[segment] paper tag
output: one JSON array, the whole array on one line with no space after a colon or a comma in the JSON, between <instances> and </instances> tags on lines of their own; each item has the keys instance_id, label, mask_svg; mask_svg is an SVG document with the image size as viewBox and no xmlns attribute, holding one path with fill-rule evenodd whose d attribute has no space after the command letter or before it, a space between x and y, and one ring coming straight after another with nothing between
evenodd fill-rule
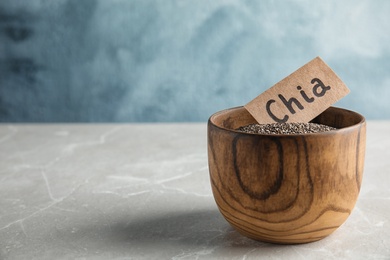
<instances>
[{"instance_id":1,"label":"paper tag","mask_svg":"<svg viewBox=\"0 0 390 260\"><path fill-rule=\"evenodd\" d=\"M349 93L349 89L333 71L320 57L317 57L303 66L261 94L244 106L250 113L260 124L294 122L308 122L314 118L343 97Z\"/></svg>"}]
</instances>

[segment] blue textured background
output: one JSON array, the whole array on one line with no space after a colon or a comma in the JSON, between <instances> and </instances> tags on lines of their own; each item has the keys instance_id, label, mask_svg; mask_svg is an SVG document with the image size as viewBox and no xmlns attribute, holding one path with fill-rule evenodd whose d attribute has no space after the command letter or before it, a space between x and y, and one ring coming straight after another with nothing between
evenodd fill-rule
<instances>
[{"instance_id":1,"label":"blue textured background","mask_svg":"<svg viewBox=\"0 0 390 260\"><path fill-rule=\"evenodd\" d=\"M104 121L204 121L217 110L244 104L316 56L321 56L351 89L351 93L336 105L358 111L370 119L390 119L390 1L371 1L367 0L349 1L252 1L166 0L162 1L134 0L58 0L54 1L34 0L0 0L0 121L68 122L73 121L95 122Z\"/></svg>"}]
</instances>

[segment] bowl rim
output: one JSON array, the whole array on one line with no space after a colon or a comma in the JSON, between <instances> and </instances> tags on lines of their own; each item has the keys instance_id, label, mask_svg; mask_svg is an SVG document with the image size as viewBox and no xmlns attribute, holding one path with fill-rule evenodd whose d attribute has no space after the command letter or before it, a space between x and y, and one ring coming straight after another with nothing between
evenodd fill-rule
<instances>
[{"instance_id":1,"label":"bowl rim","mask_svg":"<svg viewBox=\"0 0 390 260\"><path fill-rule=\"evenodd\" d=\"M345 127L332 130L328 131L312 133L287 134L269 134L249 133L241 131L234 129L223 127L214 123L213 119L218 115L223 114L229 111L241 109L245 109L245 106L237 106L218 111L211 115L208 120L208 124L209 124L221 130L233 133L251 136L265 136L270 137L268 136L282 137L305 136L331 135L333 135L344 132L348 131L352 131L357 128L361 128L362 126L366 124L366 120L364 116L352 110L347 109L333 106L328 107L324 112L328 109L332 109L349 112L355 115L361 119L356 123L350 126Z\"/></svg>"}]
</instances>

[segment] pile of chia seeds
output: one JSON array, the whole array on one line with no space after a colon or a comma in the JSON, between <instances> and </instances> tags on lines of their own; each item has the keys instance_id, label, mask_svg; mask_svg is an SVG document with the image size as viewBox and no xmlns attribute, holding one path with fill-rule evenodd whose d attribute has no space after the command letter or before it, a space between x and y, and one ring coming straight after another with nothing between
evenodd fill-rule
<instances>
[{"instance_id":1,"label":"pile of chia seeds","mask_svg":"<svg viewBox=\"0 0 390 260\"><path fill-rule=\"evenodd\" d=\"M300 134L315 133L328 131L335 130L335 128L325 125L313 123L275 123L273 124L252 124L240 127L236 130L247 133L260 134Z\"/></svg>"}]
</instances>

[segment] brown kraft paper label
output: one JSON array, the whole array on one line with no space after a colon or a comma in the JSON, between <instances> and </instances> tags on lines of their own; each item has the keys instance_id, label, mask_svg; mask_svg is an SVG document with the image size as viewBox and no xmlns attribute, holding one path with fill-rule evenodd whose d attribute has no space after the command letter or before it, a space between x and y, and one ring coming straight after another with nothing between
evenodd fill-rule
<instances>
[{"instance_id":1,"label":"brown kraft paper label","mask_svg":"<svg viewBox=\"0 0 390 260\"><path fill-rule=\"evenodd\" d=\"M335 73L320 57L317 57L300 68L261 94L244 106L248 111L256 120L260 124L296 122L308 122L349 93L349 89Z\"/></svg>"}]
</instances>

